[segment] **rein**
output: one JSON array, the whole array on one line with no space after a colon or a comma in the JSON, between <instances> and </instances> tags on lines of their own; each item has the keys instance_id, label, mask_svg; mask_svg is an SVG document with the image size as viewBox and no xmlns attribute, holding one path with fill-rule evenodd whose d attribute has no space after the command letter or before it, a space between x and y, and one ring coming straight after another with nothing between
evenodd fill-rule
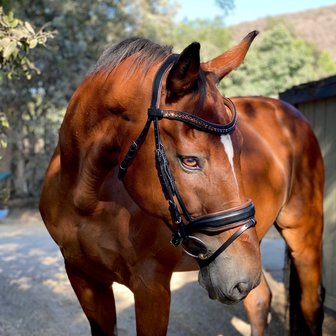
<instances>
[{"instance_id":1,"label":"rein","mask_svg":"<svg viewBox=\"0 0 336 336\"><path fill-rule=\"evenodd\" d=\"M118 178L121 179L125 176L128 167L136 153L139 146L147 136L150 127L153 121L154 127L156 166L163 191L168 202L172 220L176 227L173 231L171 243L176 247L181 245L187 254L197 259L201 266L207 265L217 258L232 242L248 229L256 224L254 217L255 211L253 203L249 201L242 207L231 209L224 211L195 218L191 217L183 200L176 186L174 178L170 170L168 161L165 150L160 138L159 121L165 119L180 121L202 131L221 135L226 134L230 134L235 128L237 121L237 115L234 104L228 99L224 98L225 105L229 108L232 113L232 120L227 124L217 124L210 122L186 112L171 110L163 110L159 108L159 100L161 89L161 83L163 77L170 67L178 58L178 54L172 54L166 59L157 72L154 79L152 93L151 104L148 110L148 117L145 125L139 136L134 140L129 149L119 168ZM238 227L240 228L231 236L214 252L210 251L202 240L192 235L193 232L203 232L208 234L221 232ZM181 214L177 206L179 205L188 224L183 223Z\"/></svg>"}]
</instances>

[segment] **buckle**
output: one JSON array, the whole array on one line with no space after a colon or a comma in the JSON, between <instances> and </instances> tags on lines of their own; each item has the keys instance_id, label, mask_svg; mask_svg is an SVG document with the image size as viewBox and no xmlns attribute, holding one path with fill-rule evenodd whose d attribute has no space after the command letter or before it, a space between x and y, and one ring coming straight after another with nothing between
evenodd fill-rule
<instances>
[{"instance_id":1,"label":"buckle","mask_svg":"<svg viewBox=\"0 0 336 336\"><path fill-rule=\"evenodd\" d=\"M172 234L171 243L174 247L177 247L182 243L183 239L180 233L179 232L175 232Z\"/></svg>"}]
</instances>

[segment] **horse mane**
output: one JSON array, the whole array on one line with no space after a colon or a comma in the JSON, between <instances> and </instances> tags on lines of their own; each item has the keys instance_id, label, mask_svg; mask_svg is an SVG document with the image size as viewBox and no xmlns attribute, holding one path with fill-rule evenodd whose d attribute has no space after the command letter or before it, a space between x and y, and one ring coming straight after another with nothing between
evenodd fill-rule
<instances>
[{"instance_id":1,"label":"horse mane","mask_svg":"<svg viewBox=\"0 0 336 336\"><path fill-rule=\"evenodd\" d=\"M130 37L119 42L108 46L104 51L91 71L92 74L101 70L112 71L123 61L127 58L135 54L139 54L132 66L132 71L135 71L140 66L144 66L144 72L146 73L151 65L160 61L163 61L166 57L172 53L172 46L162 46L145 38L137 37Z\"/></svg>"},{"instance_id":2,"label":"horse mane","mask_svg":"<svg viewBox=\"0 0 336 336\"><path fill-rule=\"evenodd\" d=\"M168 45L162 46L145 38L137 37L129 37L117 43L109 45L103 52L95 65L89 74L93 74L102 71L107 71L110 75L116 67L126 59L131 56L137 54L137 56L134 61L130 66L128 72L128 76L132 76L132 74L142 66L143 75L146 75L151 65L162 61L169 56L172 52L173 47ZM193 114L198 114L202 109L206 96L206 80L205 75L201 70L197 82L197 86L200 91L200 98Z\"/></svg>"}]
</instances>

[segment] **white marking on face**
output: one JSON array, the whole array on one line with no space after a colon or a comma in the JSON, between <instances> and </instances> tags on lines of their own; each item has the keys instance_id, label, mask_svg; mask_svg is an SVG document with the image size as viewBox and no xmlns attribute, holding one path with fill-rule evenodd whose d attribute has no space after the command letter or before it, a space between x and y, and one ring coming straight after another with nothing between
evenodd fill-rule
<instances>
[{"instance_id":1,"label":"white marking on face","mask_svg":"<svg viewBox=\"0 0 336 336\"><path fill-rule=\"evenodd\" d=\"M238 185L235 171L234 166L233 158L234 156L234 152L231 137L228 133L227 135L221 135L221 141L224 147L224 149L230 164L231 165L232 173L236 183L236 185Z\"/></svg>"}]
</instances>

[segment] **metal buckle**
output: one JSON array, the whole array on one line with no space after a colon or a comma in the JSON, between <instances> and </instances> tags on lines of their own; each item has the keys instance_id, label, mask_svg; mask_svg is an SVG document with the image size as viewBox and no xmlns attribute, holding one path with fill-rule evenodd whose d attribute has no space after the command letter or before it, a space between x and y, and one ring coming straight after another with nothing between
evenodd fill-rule
<instances>
[{"instance_id":1,"label":"metal buckle","mask_svg":"<svg viewBox=\"0 0 336 336\"><path fill-rule=\"evenodd\" d=\"M207 247L205 243L200 239L194 236L188 236L187 238L183 240L182 245L182 247L185 253L190 256L194 258L202 260L206 260L210 255L210 252Z\"/></svg>"}]
</instances>

